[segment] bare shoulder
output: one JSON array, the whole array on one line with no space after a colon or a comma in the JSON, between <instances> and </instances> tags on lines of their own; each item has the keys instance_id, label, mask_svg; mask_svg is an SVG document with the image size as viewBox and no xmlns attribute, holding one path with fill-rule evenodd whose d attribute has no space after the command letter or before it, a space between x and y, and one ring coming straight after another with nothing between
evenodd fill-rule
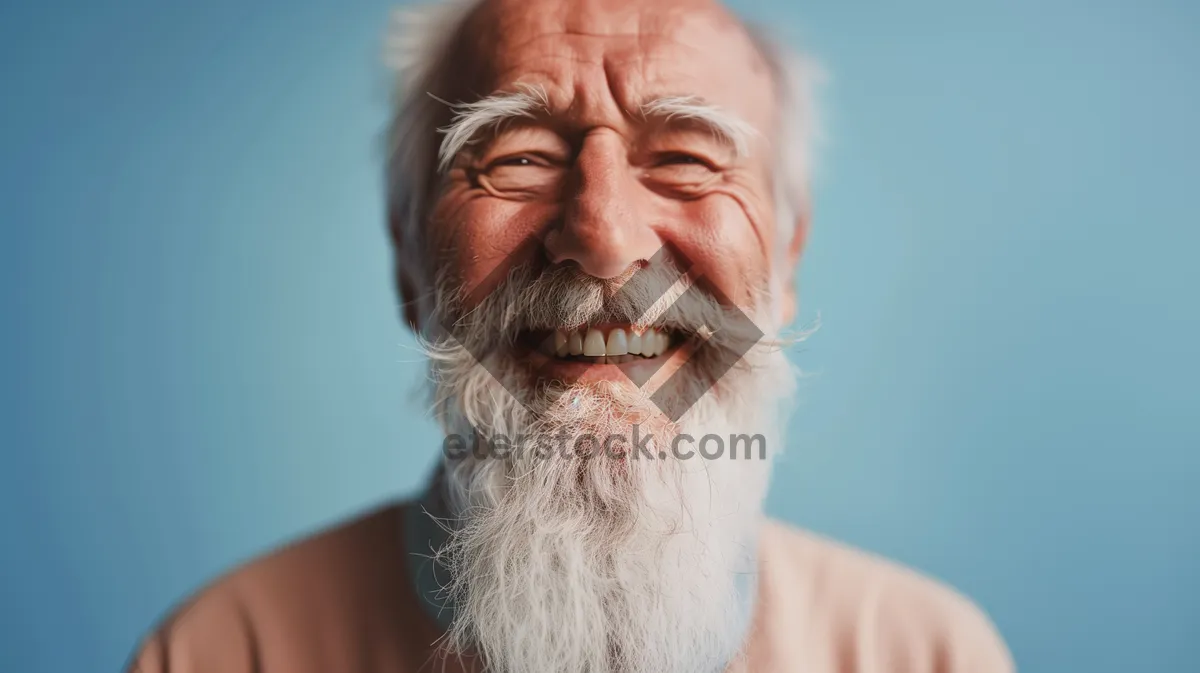
<instances>
[{"instance_id":1,"label":"bare shoulder","mask_svg":"<svg viewBox=\"0 0 1200 673\"><path fill-rule=\"evenodd\" d=\"M824 651L832 669L869 673L1008 673L1014 670L1010 653L990 618L979 606L950 586L897 563L810 532L771 521L763 534L763 584L771 620L796 625L808 636L810 648Z\"/></svg>"},{"instance_id":2,"label":"bare shoulder","mask_svg":"<svg viewBox=\"0 0 1200 673\"><path fill-rule=\"evenodd\" d=\"M251 560L212 581L176 606L139 645L128 665L129 673L216 673L244 673L283 670L306 673L315 661L337 660L352 653L338 651L379 629L391 628L405 616L388 613L402 590L402 550L399 505L391 505L351 518Z\"/></svg>"}]
</instances>

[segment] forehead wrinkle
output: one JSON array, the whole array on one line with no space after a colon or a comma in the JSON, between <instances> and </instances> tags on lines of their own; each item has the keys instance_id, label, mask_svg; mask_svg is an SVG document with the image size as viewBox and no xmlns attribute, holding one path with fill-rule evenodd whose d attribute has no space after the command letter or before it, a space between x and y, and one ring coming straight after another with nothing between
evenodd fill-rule
<instances>
[{"instance_id":1,"label":"forehead wrinkle","mask_svg":"<svg viewBox=\"0 0 1200 673\"><path fill-rule=\"evenodd\" d=\"M745 30L721 11L719 16L670 10L663 12L621 12L616 16L563 6L548 11L507 13L476 25L497 37L479 53L492 75L479 82L485 90L509 90L516 85L536 83L552 91L544 112L555 123L581 130L594 126L618 126L641 123L647 119L649 93L681 101L702 95L710 83L680 63L680 50L703 59L712 59L711 40L715 38L740 61L747 56L744 46ZM749 137L755 126L735 116L729 108L706 103L712 110L660 110L659 119L672 122L685 120L709 127L742 155L748 154ZM746 65L752 73L760 69L753 49Z\"/></svg>"}]
</instances>

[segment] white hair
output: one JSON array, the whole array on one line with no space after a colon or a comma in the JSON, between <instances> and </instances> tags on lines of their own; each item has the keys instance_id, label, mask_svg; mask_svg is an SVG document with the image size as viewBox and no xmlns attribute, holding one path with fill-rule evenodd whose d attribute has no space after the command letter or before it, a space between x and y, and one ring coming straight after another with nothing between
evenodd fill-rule
<instances>
[{"instance_id":1,"label":"white hair","mask_svg":"<svg viewBox=\"0 0 1200 673\"><path fill-rule=\"evenodd\" d=\"M423 5L402 7L393 12L385 41L384 61L395 73L394 108L387 132L387 154L385 174L388 216L401 253L395 264L406 266L418 274L427 273L425 256L420 252L422 222L427 213L426 203L436 170L433 146L437 122L446 104L428 94L445 74L446 60L463 23L480 0L444 0Z\"/></svg>"},{"instance_id":2,"label":"white hair","mask_svg":"<svg viewBox=\"0 0 1200 673\"><path fill-rule=\"evenodd\" d=\"M455 114L450 125L439 130L444 136L438 152L438 171L446 171L457 155L486 130L492 129L511 119L520 118L534 118L538 110L545 110L548 106L548 98L544 88L539 85L518 84L517 91L496 93L476 101L450 105Z\"/></svg>"},{"instance_id":3,"label":"white hair","mask_svg":"<svg viewBox=\"0 0 1200 673\"><path fill-rule=\"evenodd\" d=\"M402 256L397 263L427 274L421 248L421 223L426 216L432 182L454 154L463 148L478 131L501 118L529 114L545 102L545 92L529 87L475 101L449 103L430 95L442 77L448 57L465 20L481 0L446 0L424 5L400 8L393 15L386 41L385 62L396 72L395 105L389 126L386 175L387 207L400 239ZM810 210L810 175L817 132L815 88L824 75L812 59L783 45L760 28L746 26L748 34L772 72L781 123L771 145L777 149L775 194L777 229L777 269L801 220ZM672 97L649 102L642 112L691 117L727 135L743 155L746 145L736 145L753 127L691 97ZM437 120L445 114L447 106L471 124L452 124L440 145L436 140Z\"/></svg>"},{"instance_id":4,"label":"white hair","mask_svg":"<svg viewBox=\"0 0 1200 673\"><path fill-rule=\"evenodd\" d=\"M449 542L437 551L438 562L449 570L445 593L456 609L446 641L450 653L477 652L492 672L577 671L584 673L718 673L739 660L751 621L762 506L794 379L792 367L770 340L757 343L725 376L709 369L719 363L700 356L696 384L719 379L674 423L658 414L650 391L602 381L568 388L514 387L526 374L506 348L526 326L568 324L605 311L606 282L560 267L540 275L526 265L513 269L506 281L466 314L458 305L463 289L444 273L437 281L439 324L455 323L454 336L423 343L432 367L434 407L447 432L460 436L519 438L506 458L467 456L446 461ZM715 339L734 349L738 324L714 298L687 293L648 320L658 325L712 325ZM655 264L625 283L642 299L610 306L614 318L630 321L661 288L679 285L675 271ZM729 437L731 453L713 458L680 459L659 454L683 437ZM561 451L569 442L540 453L554 438L609 437L625 437L630 453L616 457L600 450L587 457ZM761 455L735 459L733 436L762 436ZM758 324L770 323L768 298L759 295ZM648 439L649 455L635 453L636 427Z\"/></svg>"},{"instance_id":5,"label":"white hair","mask_svg":"<svg viewBox=\"0 0 1200 673\"><path fill-rule=\"evenodd\" d=\"M659 117L666 121L685 119L699 122L715 135L734 147L739 157L749 156L750 139L759 133L751 124L713 105L707 103L697 96L668 96L649 101L643 105L641 111L643 116L650 118Z\"/></svg>"}]
</instances>

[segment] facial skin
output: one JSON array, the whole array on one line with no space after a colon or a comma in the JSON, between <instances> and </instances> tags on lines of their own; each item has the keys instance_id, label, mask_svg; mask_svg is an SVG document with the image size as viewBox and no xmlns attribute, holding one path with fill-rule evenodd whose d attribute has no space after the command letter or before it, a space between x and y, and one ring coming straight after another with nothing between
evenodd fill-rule
<instances>
[{"instance_id":1,"label":"facial skin","mask_svg":"<svg viewBox=\"0 0 1200 673\"><path fill-rule=\"evenodd\" d=\"M701 0L640 3L617 0L569 3L552 0L499 0L482 4L467 20L457 44L453 81L437 94L446 101L469 102L490 94L534 86L545 92L549 110L505 125L456 156L435 194L426 227L427 255L463 287L476 288L532 235L545 243L529 263L570 265L594 278L622 280L667 245L690 261L695 276L744 308L757 303L754 294L774 272L788 278L803 245L804 227L801 222L785 256L776 255L775 246L789 244L777 235L773 195L773 139L779 120L769 71L741 25L720 6ZM663 96L692 96L748 123L756 131L743 157L703 127L680 119L647 119L641 112L644 103ZM429 294L432 278L405 278L406 300ZM795 309L790 289L777 299L780 324L789 321ZM676 357L661 373L668 377L683 358ZM425 311L409 318L419 326L429 318ZM787 260L788 269L771 268L780 259Z\"/></svg>"}]
</instances>

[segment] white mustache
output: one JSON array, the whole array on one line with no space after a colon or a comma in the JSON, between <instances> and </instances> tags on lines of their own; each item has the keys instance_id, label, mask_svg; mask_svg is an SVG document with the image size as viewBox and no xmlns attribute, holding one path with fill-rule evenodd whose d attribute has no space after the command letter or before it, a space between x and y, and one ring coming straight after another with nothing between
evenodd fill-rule
<instances>
[{"instance_id":1,"label":"white mustache","mask_svg":"<svg viewBox=\"0 0 1200 673\"><path fill-rule=\"evenodd\" d=\"M529 264L515 267L499 286L482 297L475 306L466 309L468 291L462 289L441 294L440 327L450 332L457 340L474 348L512 345L522 332L536 330L560 330L568 332L596 324L607 323L630 325L640 331L654 329L702 335L718 344L744 351L762 334L738 307L725 306L712 294L670 264L658 264L640 269L621 279L607 280L586 275L573 266L557 265L537 274Z\"/></svg>"}]
</instances>

